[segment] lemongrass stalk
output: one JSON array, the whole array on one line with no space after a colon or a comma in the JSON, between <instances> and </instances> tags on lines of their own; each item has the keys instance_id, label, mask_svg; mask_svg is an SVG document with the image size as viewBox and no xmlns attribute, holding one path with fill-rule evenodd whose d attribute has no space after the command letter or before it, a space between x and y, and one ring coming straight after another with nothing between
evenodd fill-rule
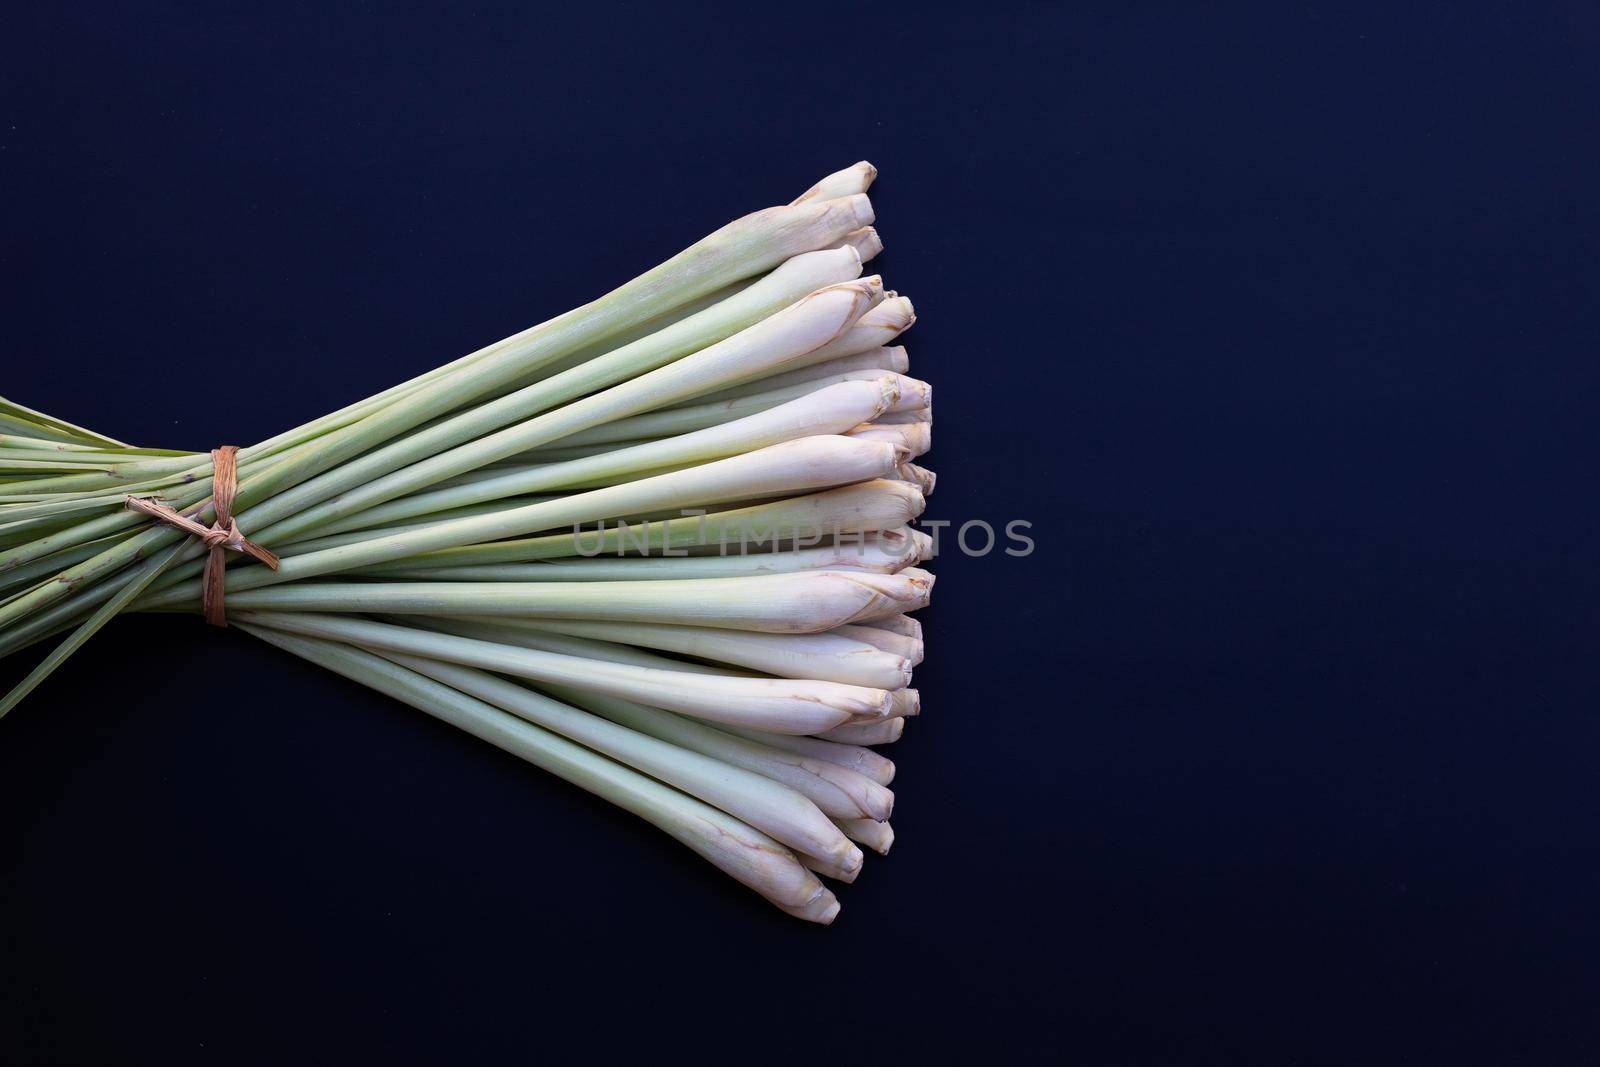
<instances>
[{"instance_id":1,"label":"lemongrass stalk","mask_svg":"<svg viewBox=\"0 0 1600 1067\"><path fill-rule=\"evenodd\" d=\"M52 461L72 466L81 465L107 465L115 467L136 459L161 458L185 458L192 462L197 458L194 453L161 449L111 448L46 441L30 441L24 438L0 435L0 469L13 460Z\"/></svg>"},{"instance_id":2,"label":"lemongrass stalk","mask_svg":"<svg viewBox=\"0 0 1600 1067\"><path fill-rule=\"evenodd\" d=\"M276 549L280 555L302 554L313 550L310 546L327 547L337 544L357 543L362 539L389 535L407 530L420 529L443 522L497 513L504 510L561 500L568 494L558 493L511 495L493 500L462 503L411 517L410 521L398 521L373 528L364 528L349 531L315 530Z\"/></svg>"},{"instance_id":3,"label":"lemongrass stalk","mask_svg":"<svg viewBox=\"0 0 1600 1067\"><path fill-rule=\"evenodd\" d=\"M834 247L851 247L856 251L863 263L870 261L882 252L884 245L875 227L867 226L845 235Z\"/></svg>"},{"instance_id":4,"label":"lemongrass stalk","mask_svg":"<svg viewBox=\"0 0 1600 1067\"><path fill-rule=\"evenodd\" d=\"M873 480L834 489L746 507L688 515L636 529L587 530L432 551L397 561L349 569L351 576L376 577L402 573L421 567L461 567L587 557L599 562L607 557L620 558L627 552L690 553L703 549L724 554L733 545L744 551L818 544L828 538L873 538L886 531L901 531L924 509L921 494L906 482Z\"/></svg>"},{"instance_id":5,"label":"lemongrass stalk","mask_svg":"<svg viewBox=\"0 0 1600 1067\"><path fill-rule=\"evenodd\" d=\"M761 277L736 282L678 306L668 313L635 322L601 342L584 346L531 372L520 381L519 385L552 377L649 336L718 304L753 284L760 284ZM835 242L829 249L840 247L842 242Z\"/></svg>"},{"instance_id":6,"label":"lemongrass stalk","mask_svg":"<svg viewBox=\"0 0 1600 1067\"><path fill-rule=\"evenodd\" d=\"M70 516L51 516L47 515L30 519L16 520L8 523L0 524L0 545L20 546L40 538L55 534L76 521Z\"/></svg>"},{"instance_id":7,"label":"lemongrass stalk","mask_svg":"<svg viewBox=\"0 0 1600 1067\"><path fill-rule=\"evenodd\" d=\"M0 433L0 450L18 449L27 450L42 450L68 454L83 453L95 453L113 456L144 455L195 455L179 451L142 448L126 445L111 445L93 444L77 441L54 440L42 437Z\"/></svg>"},{"instance_id":8,"label":"lemongrass stalk","mask_svg":"<svg viewBox=\"0 0 1600 1067\"><path fill-rule=\"evenodd\" d=\"M36 432L33 436L72 442L117 448L131 447L122 442L0 397L0 414L8 423L13 422L36 426L41 432ZM831 175L802 196L802 200L829 199L812 195L825 183L834 181L836 175ZM872 180L868 176L866 183L853 191L863 193ZM870 164L856 164L857 168Z\"/></svg>"},{"instance_id":9,"label":"lemongrass stalk","mask_svg":"<svg viewBox=\"0 0 1600 1067\"><path fill-rule=\"evenodd\" d=\"M905 688L890 692L891 702L890 716L900 718L914 717L921 714L920 699L920 694L917 689Z\"/></svg>"},{"instance_id":10,"label":"lemongrass stalk","mask_svg":"<svg viewBox=\"0 0 1600 1067\"><path fill-rule=\"evenodd\" d=\"M27 436L9 433L0 433L0 449L54 449L69 452L88 449L92 447L82 443L63 441L40 437Z\"/></svg>"},{"instance_id":11,"label":"lemongrass stalk","mask_svg":"<svg viewBox=\"0 0 1600 1067\"><path fill-rule=\"evenodd\" d=\"M848 432L847 436L865 440L874 440L891 444L904 452L908 459L915 459L931 449L931 424L924 422L910 424L892 424L870 423Z\"/></svg>"},{"instance_id":12,"label":"lemongrass stalk","mask_svg":"<svg viewBox=\"0 0 1600 1067\"><path fill-rule=\"evenodd\" d=\"M106 623L123 609L152 581L176 560L178 550L174 547L147 562L135 572L127 586L91 615L69 638L56 648L0 700L0 718L6 714Z\"/></svg>"},{"instance_id":13,"label":"lemongrass stalk","mask_svg":"<svg viewBox=\"0 0 1600 1067\"><path fill-rule=\"evenodd\" d=\"M425 658L390 652L382 655L394 662L547 729L661 781L722 810L788 846L810 856L821 857L846 869L859 869L862 855L813 803L794 790L761 775L735 767L622 726L485 672Z\"/></svg>"},{"instance_id":14,"label":"lemongrass stalk","mask_svg":"<svg viewBox=\"0 0 1600 1067\"><path fill-rule=\"evenodd\" d=\"M20 589L44 578L51 577L63 569L94 556L108 547L103 540L67 549L7 572L0 574L0 591Z\"/></svg>"},{"instance_id":15,"label":"lemongrass stalk","mask_svg":"<svg viewBox=\"0 0 1600 1067\"><path fill-rule=\"evenodd\" d=\"M933 470L908 462L899 465L896 474L898 479L916 485L925 497L933 493L936 483L936 475Z\"/></svg>"},{"instance_id":16,"label":"lemongrass stalk","mask_svg":"<svg viewBox=\"0 0 1600 1067\"><path fill-rule=\"evenodd\" d=\"M848 167L824 177L793 201L792 206L863 193L870 187L877 174L876 168L867 161L860 161Z\"/></svg>"},{"instance_id":17,"label":"lemongrass stalk","mask_svg":"<svg viewBox=\"0 0 1600 1067\"><path fill-rule=\"evenodd\" d=\"M452 633L466 634L535 650L645 669L658 669L733 679L750 677L741 672L678 661L633 647L546 632L520 621L501 620L485 621L422 620L422 625ZM817 737L774 732L721 722L716 729L760 745L783 749L795 755L829 763L886 787L895 776L893 762L860 745L823 740ZM851 785L850 796L863 805L862 811L868 818L887 819L892 810L893 794L886 789L879 791L864 788L859 781L848 777L840 781ZM610 715L608 711L583 704L598 713ZM825 812L834 813L825 803L817 801Z\"/></svg>"},{"instance_id":18,"label":"lemongrass stalk","mask_svg":"<svg viewBox=\"0 0 1600 1067\"><path fill-rule=\"evenodd\" d=\"M816 732L815 736L821 739L865 746L888 744L899 740L905 728L905 716L898 716L871 723L852 723Z\"/></svg>"},{"instance_id":19,"label":"lemongrass stalk","mask_svg":"<svg viewBox=\"0 0 1600 1067\"><path fill-rule=\"evenodd\" d=\"M64 436L51 436L51 432L46 428L26 420L8 417L0 413L0 431L10 436L19 436L35 439L42 439L64 443L71 442L71 438Z\"/></svg>"},{"instance_id":20,"label":"lemongrass stalk","mask_svg":"<svg viewBox=\"0 0 1600 1067\"><path fill-rule=\"evenodd\" d=\"M298 637L264 628L244 626L251 635L408 704L487 741L634 814L667 833L789 913L823 923L831 922L838 909L837 901L786 848L733 817L582 746L391 661L356 648Z\"/></svg>"},{"instance_id":21,"label":"lemongrass stalk","mask_svg":"<svg viewBox=\"0 0 1600 1067\"><path fill-rule=\"evenodd\" d=\"M783 735L762 730L728 725L720 728L751 741L784 749L798 755L829 762L846 769L854 771L886 787L894 779L895 767L892 761L871 749L858 744L830 741L814 736ZM891 808L866 813L867 818L888 819Z\"/></svg>"},{"instance_id":22,"label":"lemongrass stalk","mask_svg":"<svg viewBox=\"0 0 1600 1067\"><path fill-rule=\"evenodd\" d=\"M896 615L877 619L862 623L863 626L884 630L909 637L919 641L923 640L923 629L919 621L909 616L903 615Z\"/></svg>"},{"instance_id":23,"label":"lemongrass stalk","mask_svg":"<svg viewBox=\"0 0 1600 1067\"><path fill-rule=\"evenodd\" d=\"M794 363L791 369L822 363L889 345L916 322L913 304L907 297L886 294L884 299L863 316L838 338Z\"/></svg>"},{"instance_id":24,"label":"lemongrass stalk","mask_svg":"<svg viewBox=\"0 0 1600 1067\"><path fill-rule=\"evenodd\" d=\"M410 522L402 522L394 525L327 535L316 534L289 544L275 547L275 551L284 558L355 544L374 539L390 537L409 532L427 529L441 522L463 517L493 514L503 508L519 507L529 503L559 500L559 496L520 498L470 506L426 516L420 516Z\"/></svg>"},{"instance_id":25,"label":"lemongrass stalk","mask_svg":"<svg viewBox=\"0 0 1600 1067\"><path fill-rule=\"evenodd\" d=\"M74 440L65 435L52 436L52 432L48 428L27 420L8 416L0 413L0 430L10 434L67 442ZM5 403L0 399L0 404Z\"/></svg>"},{"instance_id":26,"label":"lemongrass stalk","mask_svg":"<svg viewBox=\"0 0 1600 1067\"><path fill-rule=\"evenodd\" d=\"M89 495L75 495L53 498L49 493L38 499L24 499L14 496L0 500L0 506L11 521L97 510L106 513L124 506L128 493L116 493Z\"/></svg>"},{"instance_id":27,"label":"lemongrass stalk","mask_svg":"<svg viewBox=\"0 0 1600 1067\"><path fill-rule=\"evenodd\" d=\"M379 650L418 655L554 684L572 686L643 702L712 721L744 724L777 733L804 734L881 716L890 707L887 692L826 682L716 676L603 662L464 637L434 629L426 630L337 616L270 612L237 612L240 621L307 636L319 637Z\"/></svg>"},{"instance_id":28,"label":"lemongrass stalk","mask_svg":"<svg viewBox=\"0 0 1600 1067\"><path fill-rule=\"evenodd\" d=\"M753 741L699 721L638 703L581 690L545 685L540 687L561 701L581 707L624 726L792 787L832 819L873 819L876 813L892 811L893 795L883 783L837 763L800 754L769 744Z\"/></svg>"},{"instance_id":29,"label":"lemongrass stalk","mask_svg":"<svg viewBox=\"0 0 1600 1067\"><path fill-rule=\"evenodd\" d=\"M846 372L876 370L885 374L905 374L909 368L909 359L903 346L889 346L839 358L794 370L773 374L744 384L697 395L689 400L669 406L668 410L717 401L730 400L796 384L841 381Z\"/></svg>"},{"instance_id":30,"label":"lemongrass stalk","mask_svg":"<svg viewBox=\"0 0 1600 1067\"><path fill-rule=\"evenodd\" d=\"M425 529L435 523L430 517L422 517L412 522L370 529L364 529L345 533L309 536L304 540L274 546L274 552L283 558L359 543L378 537L387 537L411 531ZM179 578L192 576L195 568L189 567L186 573L180 573Z\"/></svg>"},{"instance_id":31,"label":"lemongrass stalk","mask_svg":"<svg viewBox=\"0 0 1600 1067\"><path fill-rule=\"evenodd\" d=\"M260 566L240 568L228 581L230 591L256 588L409 557L436 550L502 539L560 526L596 521L614 515L735 500L765 491L790 492L878 477L898 462L899 454L890 446L841 437L824 436L791 441L743 455L663 475L502 512L445 522L407 533L285 558L276 572ZM143 606L175 606L198 596L198 582L189 581L158 595Z\"/></svg>"},{"instance_id":32,"label":"lemongrass stalk","mask_svg":"<svg viewBox=\"0 0 1600 1067\"><path fill-rule=\"evenodd\" d=\"M786 373L798 371L838 359L882 348L890 344L915 323L914 309L909 299L885 293L883 299L837 338L822 347L791 360L783 367ZM729 386L741 385L758 380L771 372L760 372L729 382Z\"/></svg>"},{"instance_id":33,"label":"lemongrass stalk","mask_svg":"<svg viewBox=\"0 0 1600 1067\"><path fill-rule=\"evenodd\" d=\"M887 855L894 842L895 837L893 829L887 821L880 822L868 819L835 819L836 824L847 837L870 848L881 855Z\"/></svg>"},{"instance_id":34,"label":"lemongrass stalk","mask_svg":"<svg viewBox=\"0 0 1600 1067\"><path fill-rule=\"evenodd\" d=\"M827 341L856 320L881 293L881 285L844 281L859 275L860 263L852 250L814 252L791 259L762 280L712 308L570 370L469 409L419 433L392 442L305 483L257 508L251 520L259 538L285 540L311 525L305 510L342 492L336 507L319 509L315 514L337 517L539 444L600 421L650 408L657 389L668 393L684 374L716 374L719 367L755 362L764 346L776 350L776 358L808 351Z\"/></svg>"},{"instance_id":35,"label":"lemongrass stalk","mask_svg":"<svg viewBox=\"0 0 1600 1067\"><path fill-rule=\"evenodd\" d=\"M132 570L73 599L58 603L26 617L22 621L0 628L0 657L19 651L43 639L71 628L77 621L89 615L100 605L113 598L132 578ZM37 584L5 601L0 611L38 591L41 585Z\"/></svg>"},{"instance_id":36,"label":"lemongrass stalk","mask_svg":"<svg viewBox=\"0 0 1600 1067\"><path fill-rule=\"evenodd\" d=\"M525 620L535 627L556 633L644 647L742 667L782 677L820 679L889 690L904 688L910 682L913 664L903 656L845 635L846 626L824 633L800 635L744 632L693 626L581 621L570 618Z\"/></svg>"},{"instance_id":37,"label":"lemongrass stalk","mask_svg":"<svg viewBox=\"0 0 1600 1067\"><path fill-rule=\"evenodd\" d=\"M835 629L832 633L848 640L866 644L908 661L913 667L920 664L924 657L924 647L921 639L863 625L847 625Z\"/></svg>"},{"instance_id":38,"label":"lemongrass stalk","mask_svg":"<svg viewBox=\"0 0 1600 1067\"><path fill-rule=\"evenodd\" d=\"M865 570L890 574L919 562L918 547L906 530L883 531L867 543L768 550L749 553L694 556L600 558L589 560L542 560L524 563L398 568L383 572L387 578L430 581L532 581L601 582L732 577L817 570Z\"/></svg>"},{"instance_id":39,"label":"lemongrass stalk","mask_svg":"<svg viewBox=\"0 0 1600 1067\"><path fill-rule=\"evenodd\" d=\"M888 425L917 423L922 422L930 423L934 420L931 401L920 406L889 412L874 421Z\"/></svg>"},{"instance_id":40,"label":"lemongrass stalk","mask_svg":"<svg viewBox=\"0 0 1600 1067\"><path fill-rule=\"evenodd\" d=\"M671 467L695 464L810 435L839 434L888 411L899 399L898 384L893 378L883 377L867 381L841 383L745 418L642 447L623 448L585 459L531 467L461 485L403 497L321 527L326 534L377 526L463 504L497 500L507 496L581 486L603 485Z\"/></svg>"},{"instance_id":41,"label":"lemongrass stalk","mask_svg":"<svg viewBox=\"0 0 1600 1067\"><path fill-rule=\"evenodd\" d=\"M717 401L658 411L617 420L563 438L563 445L580 445L662 438L712 427L764 411L842 381L877 379L884 376L878 368L844 372L826 379L802 382L725 401ZM902 375L894 375L899 395L889 411L923 406L932 388L926 384Z\"/></svg>"},{"instance_id":42,"label":"lemongrass stalk","mask_svg":"<svg viewBox=\"0 0 1600 1067\"><path fill-rule=\"evenodd\" d=\"M861 866L860 861L852 866L839 864L823 858L810 855L798 850L795 855L801 864L818 875L846 883L853 883L860 872Z\"/></svg>"},{"instance_id":43,"label":"lemongrass stalk","mask_svg":"<svg viewBox=\"0 0 1600 1067\"><path fill-rule=\"evenodd\" d=\"M239 610L311 612L376 612L411 615L553 618L712 627L770 634L818 634L859 619L899 613L926 600L926 583L915 577L844 571L818 571L750 577L607 583L599 596L584 583L368 582L311 582L228 593L228 605ZM890 671L898 681L877 688L898 688L906 684L910 668Z\"/></svg>"},{"instance_id":44,"label":"lemongrass stalk","mask_svg":"<svg viewBox=\"0 0 1600 1067\"><path fill-rule=\"evenodd\" d=\"M94 473L109 476L104 480L115 481L119 465L100 456L81 456L75 457L70 454L52 454L48 452L24 451L12 449L0 453L0 475L20 474L24 476L41 473ZM0 482L0 491L8 491L8 485Z\"/></svg>"},{"instance_id":45,"label":"lemongrass stalk","mask_svg":"<svg viewBox=\"0 0 1600 1067\"><path fill-rule=\"evenodd\" d=\"M499 463L507 463L518 466L536 462L542 464L589 458L606 454L616 450L620 446L610 442L604 443L569 447L563 444L543 446ZM499 464L487 464L479 470L492 469ZM637 442L628 442L626 447L631 447Z\"/></svg>"}]
</instances>

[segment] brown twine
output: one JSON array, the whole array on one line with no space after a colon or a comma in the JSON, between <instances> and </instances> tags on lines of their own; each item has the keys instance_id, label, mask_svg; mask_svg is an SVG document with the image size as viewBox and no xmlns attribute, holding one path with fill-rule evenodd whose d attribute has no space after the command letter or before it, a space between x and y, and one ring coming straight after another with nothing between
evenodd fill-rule
<instances>
[{"instance_id":1,"label":"brown twine","mask_svg":"<svg viewBox=\"0 0 1600 1067\"><path fill-rule=\"evenodd\" d=\"M243 536L233 516L233 507L237 489L236 446L223 446L211 452L214 471L213 485L214 525L207 527L169 507L144 498L128 496L127 506L202 540L209 550L202 578L202 606L206 621L214 626L226 627L224 600L226 552L231 551L247 554L275 571L279 565L279 557Z\"/></svg>"}]
</instances>

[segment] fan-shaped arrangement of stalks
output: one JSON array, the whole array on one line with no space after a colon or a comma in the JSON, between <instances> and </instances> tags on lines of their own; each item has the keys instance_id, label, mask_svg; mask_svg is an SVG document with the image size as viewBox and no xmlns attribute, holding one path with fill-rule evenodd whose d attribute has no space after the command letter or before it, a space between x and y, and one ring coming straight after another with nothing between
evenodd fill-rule
<instances>
[{"instance_id":1,"label":"fan-shaped arrangement of stalks","mask_svg":"<svg viewBox=\"0 0 1600 1067\"><path fill-rule=\"evenodd\" d=\"M830 923L839 903L817 876L852 882L868 849L889 850L892 763L870 747L895 741L920 702L910 677L923 652L919 625L907 615L929 601L928 538L912 528L934 476L912 462L930 447L931 395L893 341L914 321L911 305L861 269L881 248L866 190L877 172L864 162L827 177L791 204L744 216L598 300L327 416L238 452L235 514L247 537L282 557L278 570L232 556L224 607L236 628L450 722L639 815L798 918ZM210 455L133 447L10 402L0 401L0 656L61 633L68 635L1 704L1 715L119 611L196 611L205 544L128 506L129 498L158 502L205 525L214 522Z\"/></svg>"}]
</instances>

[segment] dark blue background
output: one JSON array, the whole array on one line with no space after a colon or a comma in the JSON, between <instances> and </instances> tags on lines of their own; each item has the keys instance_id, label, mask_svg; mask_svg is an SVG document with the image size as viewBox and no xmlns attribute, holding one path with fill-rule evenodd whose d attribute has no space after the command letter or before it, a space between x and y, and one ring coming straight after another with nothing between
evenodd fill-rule
<instances>
[{"instance_id":1,"label":"dark blue background","mask_svg":"<svg viewBox=\"0 0 1600 1067\"><path fill-rule=\"evenodd\" d=\"M881 269L922 315L906 344L940 399L931 518L1033 521L1040 551L1028 559L944 557L920 680L927 712L897 747L896 852L869 864L831 931L791 922L657 833L466 736L250 641L179 617L119 621L0 727L0 1060L465 1061L619 1053L927 1062L973 1048L1090 1063L1593 1063L1600 1054L1600 711L1597 707L1596 302L1600 13L1594 4L1183 5L721 8L641 4L350 9L39 5L6 19L0 128L4 394L130 440L198 449L259 439L586 300L741 212L792 198L821 174L864 157L880 166Z\"/></svg>"}]
</instances>

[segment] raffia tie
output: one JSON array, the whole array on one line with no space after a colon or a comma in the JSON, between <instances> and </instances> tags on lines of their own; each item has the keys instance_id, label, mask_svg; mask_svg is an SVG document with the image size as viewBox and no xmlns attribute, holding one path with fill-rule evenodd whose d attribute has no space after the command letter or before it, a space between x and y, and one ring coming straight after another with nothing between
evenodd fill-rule
<instances>
[{"instance_id":1,"label":"raffia tie","mask_svg":"<svg viewBox=\"0 0 1600 1067\"><path fill-rule=\"evenodd\" d=\"M128 507L200 539L209 549L202 580L202 606L206 621L214 626L226 627L224 600L226 553L230 551L247 554L275 571L279 568L279 557L243 536L233 516L233 507L237 489L237 446L223 446L210 452L214 469L213 488L214 524L208 527L170 507L139 497L129 496L126 502Z\"/></svg>"}]
</instances>

